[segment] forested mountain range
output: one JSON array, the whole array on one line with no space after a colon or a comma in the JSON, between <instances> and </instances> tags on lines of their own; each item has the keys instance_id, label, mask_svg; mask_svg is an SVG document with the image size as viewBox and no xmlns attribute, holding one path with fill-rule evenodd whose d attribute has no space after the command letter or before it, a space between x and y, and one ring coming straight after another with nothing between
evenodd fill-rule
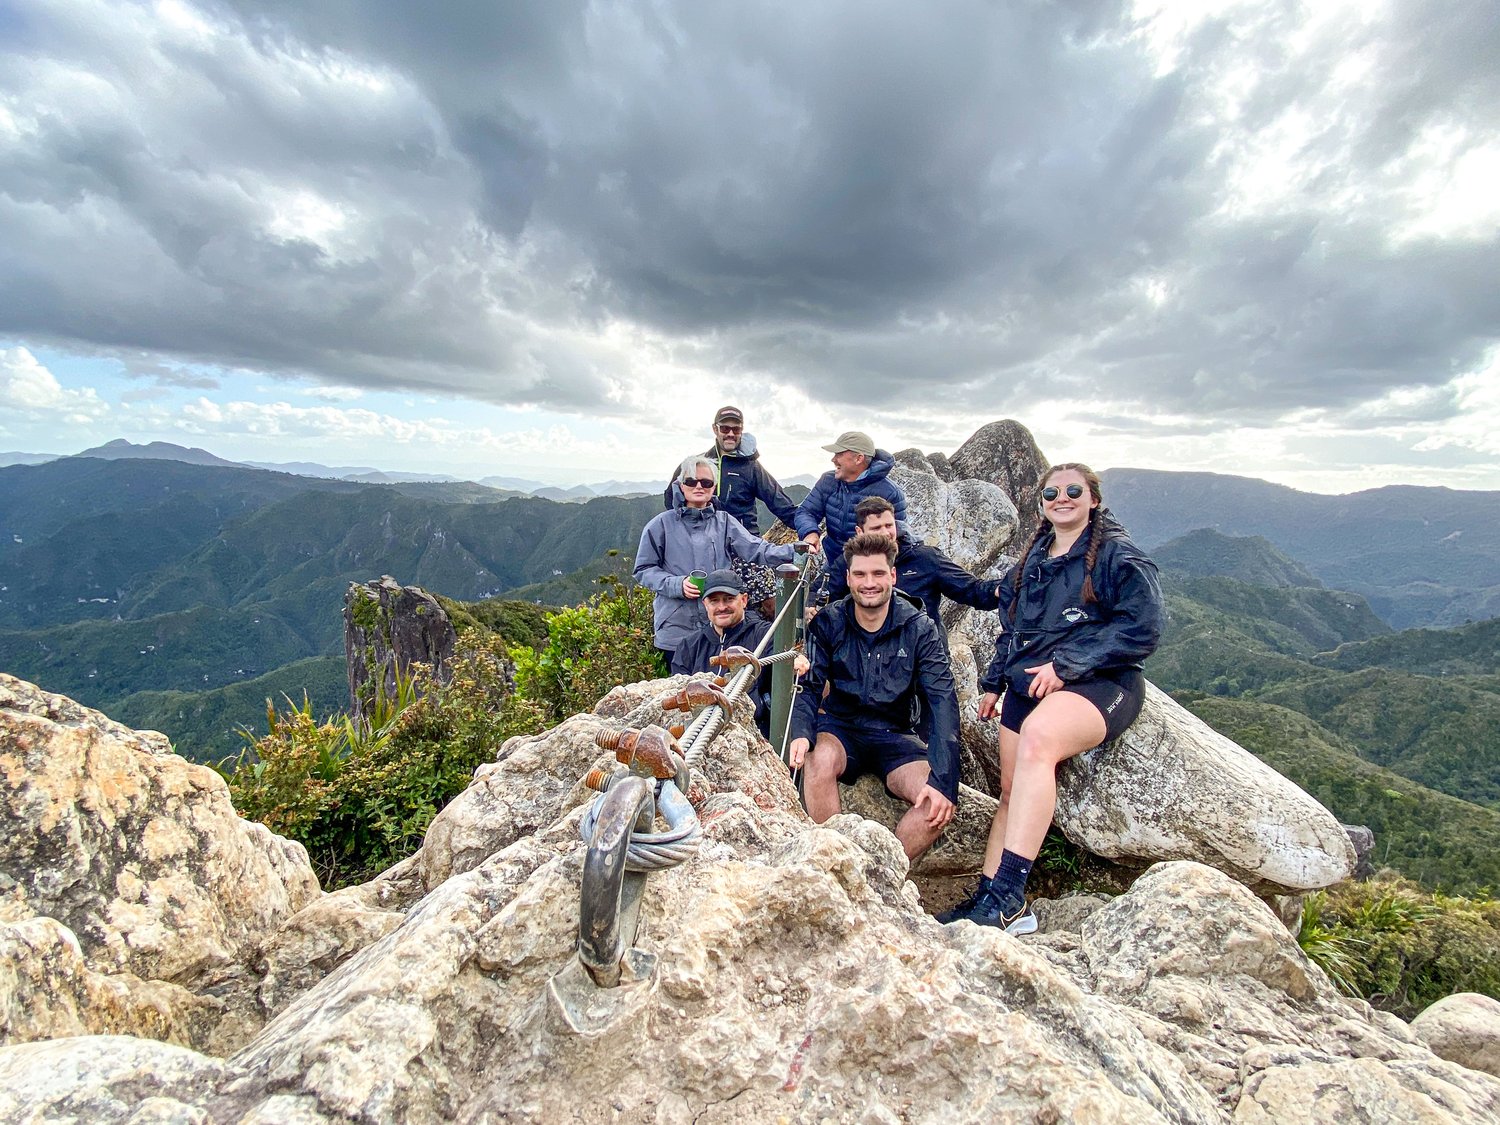
<instances>
[{"instance_id":1,"label":"forested mountain range","mask_svg":"<svg viewBox=\"0 0 1500 1125\"><path fill-rule=\"evenodd\" d=\"M342 704L341 607L346 585L385 573L467 602L504 595L567 605L589 594L599 573L626 574L642 525L661 509L658 495L559 504L458 481L374 485L236 467L165 460L67 458L38 465L0 468L0 668L105 709L124 721L166 730L189 755L210 760L236 749L235 727L264 725L264 698L308 694L320 712ZM1395 488L1341 498L1314 497L1239 478L1117 470L1105 475L1112 508L1159 560L1168 597L1170 631L1148 667L1150 678L1328 803L1343 820L1376 826L1390 862L1418 877L1463 888L1500 883L1500 619L1454 628L1393 629L1431 604L1433 621L1452 617L1465 573L1468 605L1482 607L1497 581L1494 526L1478 526L1496 504L1495 494ZM1406 588L1425 562L1431 574L1419 598ZM1339 575L1361 577L1371 598L1338 584Z\"/></svg>"},{"instance_id":2,"label":"forested mountain range","mask_svg":"<svg viewBox=\"0 0 1500 1125\"><path fill-rule=\"evenodd\" d=\"M1438 487L1392 486L1336 496L1307 493L1255 479L1213 474L1119 468L1102 473L1107 503L1139 543L1150 551L1199 527L1235 537L1261 536L1301 564L1328 587L1361 593L1380 617L1395 628L1434 625L1459 625L1500 615L1500 492L1455 490Z\"/></svg>"}]
</instances>

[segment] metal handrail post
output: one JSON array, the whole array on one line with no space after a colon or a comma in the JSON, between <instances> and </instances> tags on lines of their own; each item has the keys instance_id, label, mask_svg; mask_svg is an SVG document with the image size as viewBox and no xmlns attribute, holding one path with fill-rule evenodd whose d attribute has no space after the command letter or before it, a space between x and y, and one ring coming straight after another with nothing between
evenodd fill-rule
<instances>
[{"instance_id":1,"label":"metal handrail post","mask_svg":"<svg viewBox=\"0 0 1500 1125\"><path fill-rule=\"evenodd\" d=\"M778 617L772 642L774 650L779 653L790 649L795 645L797 628L803 613L805 586L795 568L785 568L780 571L782 580L777 600ZM796 672L791 661L783 661L772 666L770 731L776 732L786 730L790 712ZM783 612L788 600L793 602L790 612Z\"/></svg>"}]
</instances>

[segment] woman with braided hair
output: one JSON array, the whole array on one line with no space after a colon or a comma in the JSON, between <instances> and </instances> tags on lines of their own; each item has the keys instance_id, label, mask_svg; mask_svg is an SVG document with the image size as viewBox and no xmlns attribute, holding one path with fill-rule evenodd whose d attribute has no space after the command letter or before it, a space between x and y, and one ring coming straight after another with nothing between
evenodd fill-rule
<instances>
[{"instance_id":1,"label":"woman with braided hair","mask_svg":"<svg viewBox=\"0 0 1500 1125\"><path fill-rule=\"evenodd\" d=\"M1099 477L1084 464L1068 463L1051 467L1042 477L1039 530L1002 583L1000 612L1004 623L992 661L981 679L980 720L1000 715L1001 797L990 830L981 879L972 897L937 918L944 923L965 919L1020 934L1035 932L1037 922L1025 899L1026 880L1051 822L1056 800L1056 768L1061 762L1117 737L1138 716L1146 691L1142 663L1156 648L1165 616L1155 568L1103 506Z\"/></svg>"}]
</instances>

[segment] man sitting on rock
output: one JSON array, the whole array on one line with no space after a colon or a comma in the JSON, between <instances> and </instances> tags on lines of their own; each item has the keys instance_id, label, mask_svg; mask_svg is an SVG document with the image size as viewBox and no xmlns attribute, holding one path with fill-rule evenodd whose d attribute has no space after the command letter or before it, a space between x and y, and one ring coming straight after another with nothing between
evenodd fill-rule
<instances>
[{"instance_id":1,"label":"man sitting on rock","mask_svg":"<svg viewBox=\"0 0 1500 1125\"><path fill-rule=\"evenodd\" d=\"M709 662L711 658L721 655L727 647L740 647L754 651L771 627L771 622L754 615L747 617L748 596L741 579L732 569L719 569L709 574L705 582L703 604L708 620L674 651L670 665L672 674L687 674L717 671ZM763 670L749 694L755 705L755 722L762 735L769 738L769 697L771 672L769 668Z\"/></svg>"},{"instance_id":2,"label":"man sitting on rock","mask_svg":"<svg viewBox=\"0 0 1500 1125\"><path fill-rule=\"evenodd\" d=\"M819 613L808 626L807 645L811 667L794 702L789 760L793 770L805 764L804 795L808 813L820 824L841 810L838 782L850 783L866 772L883 777L887 790L912 805L895 829L909 860L917 858L931 845L954 815L958 785L958 716L956 694L945 644L932 620L904 596L896 596L895 542L885 535L856 534L842 550L851 593ZM913 731L913 704L919 701L931 717L927 745Z\"/></svg>"}]
</instances>

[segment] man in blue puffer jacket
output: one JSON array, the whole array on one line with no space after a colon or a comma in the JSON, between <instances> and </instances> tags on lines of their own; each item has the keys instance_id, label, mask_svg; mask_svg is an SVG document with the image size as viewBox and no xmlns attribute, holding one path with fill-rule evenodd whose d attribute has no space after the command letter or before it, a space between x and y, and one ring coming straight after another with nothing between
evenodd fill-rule
<instances>
[{"instance_id":1,"label":"man in blue puffer jacket","mask_svg":"<svg viewBox=\"0 0 1500 1125\"><path fill-rule=\"evenodd\" d=\"M899 487L887 479L895 463L891 454L877 448L867 434L857 431L847 431L831 444L821 447L832 453L833 470L823 474L797 509L794 522L795 531L815 551L821 542L827 567L829 600L835 600L848 594L842 548L859 530L855 506L868 496L882 496L893 505L898 523L904 523L906 518L905 497ZM819 535L819 522L826 524L826 534Z\"/></svg>"}]
</instances>

